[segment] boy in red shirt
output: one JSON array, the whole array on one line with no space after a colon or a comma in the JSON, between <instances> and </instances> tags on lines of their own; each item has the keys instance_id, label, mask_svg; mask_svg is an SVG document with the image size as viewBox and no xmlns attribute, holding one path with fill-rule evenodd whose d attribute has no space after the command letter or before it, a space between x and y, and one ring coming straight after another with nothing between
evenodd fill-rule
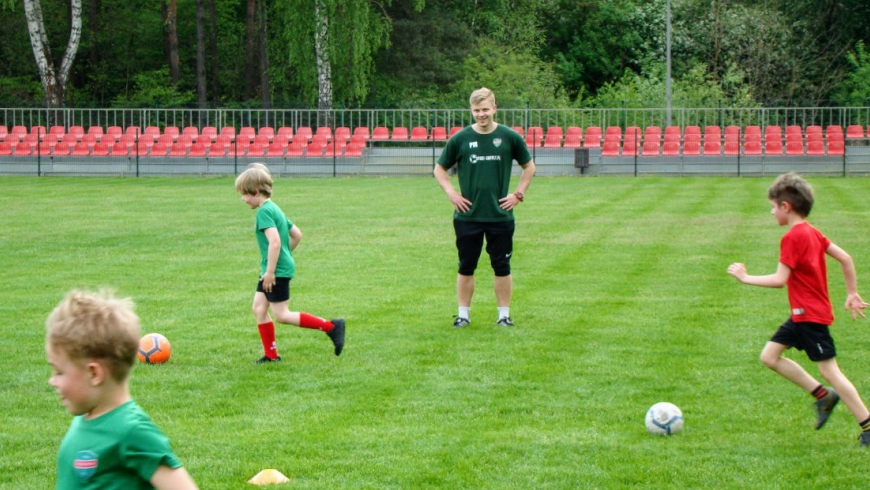
<instances>
[{"instance_id":1,"label":"boy in red shirt","mask_svg":"<svg viewBox=\"0 0 870 490\"><path fill-rule=\"evenodd\" d=\"M812 187L799 176L792 172L779 176L767 191L772 208L771 212L780 226L788 226L789 230L781 239L779 264L775 273L763 276L749 276L743 263L732 263L726 271L744 284L779 288L787 285L791 315L767 343L761 354L761 361L768 367L814 396L817 415L816 429L820 429L826 422L832 410L841 398L856 418L862 430L859 439L861 446L870 446L870 413L853 385L840 370L835 359L836 351L829 329L834 319L827 286L826 253L841 263L847 290L846 306L854 320L856 315L865 316L862 310L868 306L858 294L856 273L853 261L849 254L833 243L806 221L814 202ZM790 347L805 351L832 388L826 388L797 363L781 355Z\"/></svg>"}]
</instances>

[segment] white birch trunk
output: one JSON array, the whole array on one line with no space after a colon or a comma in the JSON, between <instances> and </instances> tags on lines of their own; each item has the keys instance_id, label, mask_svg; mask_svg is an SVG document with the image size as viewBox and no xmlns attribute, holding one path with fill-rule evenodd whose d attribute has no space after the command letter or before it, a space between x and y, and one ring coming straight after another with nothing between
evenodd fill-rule
<instances>
[{"instance_id":1,"label":"white birch trunk","mask_svg":"<svg viewBox=\"0 0 870 490\"><path fill-rule=\"evenodd\" d=\"M331 110L333 107L333 96L331 82L331 64L329 52L329 36L328 34L329 22L327 10L323 0L315 0L315 18L316 22L315 33L315 49L318 83L318 109L323 110ZM323 121L319 123L323 126Z\"/></svg>"},{"instance_id":2,"label":"white birch trunk","mask_svg":"<svg viewBox=\"0 0 870 490\"><path fill-rule=\"evenodd\" d=\"M79 46L82 28L82 0L71 0L70 4L71 12L71 20L70 37L59 68L56 71L52 58L46 34L39 0L23 0L26 19L32 47L45 93L47 108L54 108L61 107L64 101L70 72Z\"/></svg>"}]
</instances>

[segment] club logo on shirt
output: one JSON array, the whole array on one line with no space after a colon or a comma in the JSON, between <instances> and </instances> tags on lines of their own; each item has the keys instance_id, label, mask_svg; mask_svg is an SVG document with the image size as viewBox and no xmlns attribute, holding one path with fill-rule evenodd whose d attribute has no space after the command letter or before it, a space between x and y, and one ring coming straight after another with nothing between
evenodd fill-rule
<instances>
[{"instance_id":1,"label":"club logo on shirt","mask_svg":"<svg viewBox=\"0 0 870 490\"><path fill-rule=\"evenodd\" d=\"M73 464L75 472L80 479L80 480L85 481L92 477L96 472L98 465L98 455L92 451L84 450L77 453Z\"/></svg>"},{"instance_id":2,"label":"club logo on shirt","mask_svg":"<svg viewBox=\"0 0 870 490\"><path fill-rule=\"evenodd\" d=\"M499 148L502 143L502 139L498 138L495 138L493 141L494 146Z\"/></svg>"}]
</instances>

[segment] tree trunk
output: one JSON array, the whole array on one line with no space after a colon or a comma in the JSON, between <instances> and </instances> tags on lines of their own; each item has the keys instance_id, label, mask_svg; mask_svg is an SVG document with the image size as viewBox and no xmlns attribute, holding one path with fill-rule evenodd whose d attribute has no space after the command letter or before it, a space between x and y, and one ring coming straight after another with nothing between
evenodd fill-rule
<instances>
[{"instance_id":1,"label":"tree trunk","mask_svg":"<svg viewBox=\"0 0 870 490\"><path fill-rule=\"evenodd\" d=\"M169 0L169 3L166 22L168 30L168 58L170 73L170 77L172 85L177 85L179 81L179 72L180 68L179 63L177 26L177 0Z\"/></svg>"},{"instance_id":2,"label":"tree trunk","mask_svg":"<svg viewBox=\"0 0 870 490\"><path fill-rule=\"evenodd\" d=\"M270 89L269 66L267 51L267 39L266 0L259 0L258 35L259 46L260 76L260 95L263 109L270 109Z\"/></svg>"},{"instance_id":3,"label":"tree trunk","mask_svg":"<svg viewBox=\"0 0 870 490\"><path fill-rule=\"evenodd\" d=\"M206 71L205 48L205 23L204 0L196 0L196 68L197 90L197 97L200 108L205 108L207 104L207 86Z\"/></svg>"},{"instance_id":4,"label":"tree trunk","mask_svg":"<svg viewBox=\"0 0 870 490\"><path fill-rule=\"evenodd\" d=\"M24 7L31 43L45 93L47 108L57 108L62 106L65 101L68 79L80 42L82 26L82 5L81 0L70 0L70 36L59 69L55 68L50 51L49 43L46 34L39 0L24 0Z\"/></svg>"},{"instance_id":5,"label":"tree trunk","mask_svg":"<svg viewBox=\"0 0 870 490\"><path fill-rule=\"evenodd\" d=\"M248 101L255 99L258 82L257 74L258 66L257 56L258 52L257 47L257 0L247 0L246 17L246 30L245 53L246 64L245 77L245 99Z\"/></svg>"},{"instance_id":6,"label":"tree trunk","mask_svg":"<svg viewBox=\"0 0 870 490\"><path fill-rule=\"evenodd\" d=\"M329 33L328 35L329 23L328 12L323 0L315 0L315 51L317 72L318 88L318 125L330 125L328 115L333 107L333 99L331 79L331 64L329 50Z\"/></svg>"},{"instance_id":7,"label":"tree trunk","mask_svg":"<svg viewBox=\"0 0 870 490\"><path fill-rule=\"evenodd\" d=\"M208 0L209 18L209 22L211 27L209 33L209 56L211 60L211 83L213 100L219 101L221 97L221 87L219 75L219 65L217 38L217 18L216 13L215 0Z\"/></svg>"}]
</instances>

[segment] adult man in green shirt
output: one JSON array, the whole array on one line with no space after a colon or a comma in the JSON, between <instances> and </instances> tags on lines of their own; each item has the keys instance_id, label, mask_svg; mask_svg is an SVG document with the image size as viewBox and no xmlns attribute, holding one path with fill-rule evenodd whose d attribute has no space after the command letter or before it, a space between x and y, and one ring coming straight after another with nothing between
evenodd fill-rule
<instances>
[{"instance_id":1,"label":"adult man in green shirt","mask_svg":"<svg viewBox=\"0 0 870 490\"><path fill-rule=\"evenodd\" d=\"M474 274L483 246L484 239L495 275L494 286L498 309L497 325L514 326L509 311L512 287L510 260L513 250L514 219L513 208L524 200L524 195L535 173L535 165L524 141L518 133L495 122L494 117L497 109L493 92L485 87L471 93L470 104L475 123L452 136L443 151L433 172L436 179L454 207L454 225L459 261L457 285L458 314L453 327L461 328L470 324L470 310L474 289ZM509 193L512 164L514 160L521 166L522 174L515 192ZM456 191L450 180L448 170L457 164L460 192Z\"/></svg>"}]
</instances>

